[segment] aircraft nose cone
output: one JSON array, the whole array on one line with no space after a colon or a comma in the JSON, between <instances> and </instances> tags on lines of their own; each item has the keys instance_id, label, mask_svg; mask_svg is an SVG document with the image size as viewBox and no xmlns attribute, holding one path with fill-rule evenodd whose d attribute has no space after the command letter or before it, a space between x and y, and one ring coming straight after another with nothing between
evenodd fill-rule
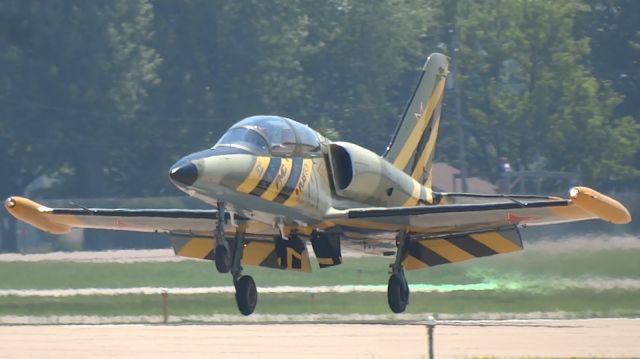
<instances>
[{"instance_id":1,"label":"aircraft nose cone","mask_svg":"<svg viewBox=\"0 0 640 359\"><path fill-rule=\"evenodd\" d=\"M177 183L189 186L193 184L197 180L198 176L198 170L196 166L191 162L181 165L176 166L171 169L169 175L172 180Z\"/></svg>"}]
</instances>

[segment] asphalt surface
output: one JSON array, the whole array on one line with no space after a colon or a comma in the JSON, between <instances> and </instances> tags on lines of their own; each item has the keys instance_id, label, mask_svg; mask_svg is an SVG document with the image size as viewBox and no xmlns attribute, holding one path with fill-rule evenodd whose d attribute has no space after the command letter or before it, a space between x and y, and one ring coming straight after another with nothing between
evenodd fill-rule
<instances>
[{"instance_id":1,"label":"asphalt surface","mask_svg":"<svg viewBox=\"0 0 640 359\"><path fill-rule=\"evenodd\" d=\"M80 326L76 325L54 326L0 326L0 358L131 358L135 357L172 358L419 358L427 358L427 331L425 325L311 324L243 325L118 325ZM435 329L435 353L437 358L452 358L485 356L498 357L640 357L640 319L589 319L585 320L469 321L440 323Z\"/></svg>"}]
</instances>

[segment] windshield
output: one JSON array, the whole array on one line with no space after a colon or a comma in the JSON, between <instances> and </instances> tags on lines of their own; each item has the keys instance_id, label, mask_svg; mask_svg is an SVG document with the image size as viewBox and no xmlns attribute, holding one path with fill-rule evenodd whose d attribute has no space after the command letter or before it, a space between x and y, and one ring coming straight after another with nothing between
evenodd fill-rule
<instances>
[{"instance_id":1,"label":"windshield","mask_svg":"<svg viewBox=\"0 0 640 359\"><path fill-rule=\"evenodd\" d=\"M260 154L269 154L269 147L267 142L261 134L254 129L245 127L234 127L227 131L215 146L224 145L231 145L244 147L251 151Z\"/></svg>"}]
</instances>

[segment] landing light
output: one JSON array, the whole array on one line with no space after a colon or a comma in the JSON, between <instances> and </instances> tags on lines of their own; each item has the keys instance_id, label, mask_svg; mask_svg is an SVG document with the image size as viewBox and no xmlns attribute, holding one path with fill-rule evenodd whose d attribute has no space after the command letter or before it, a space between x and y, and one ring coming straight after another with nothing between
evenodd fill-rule
<instances>
[{"instance_id":1,"label":"landing light","mask_svg":"<svg viewBox=\"0 0 640 359\"><path fill-rule=\"evenodd\" d=\"M579 194L579 190L577 188L573 187L570 191L569 194L571 198L576 198L578 195Z\"/></svg>"},{"instance_id":2,"label":"landing light","mask_svg":"<svg viewBox=\"0 0 640 359\"><path fill-rule=\"evenodd\" d=\"M17 204L14 198L12 196L5 201L5 206L8 208L14 208L16 205Z\"/></svg>"}]
</instances>

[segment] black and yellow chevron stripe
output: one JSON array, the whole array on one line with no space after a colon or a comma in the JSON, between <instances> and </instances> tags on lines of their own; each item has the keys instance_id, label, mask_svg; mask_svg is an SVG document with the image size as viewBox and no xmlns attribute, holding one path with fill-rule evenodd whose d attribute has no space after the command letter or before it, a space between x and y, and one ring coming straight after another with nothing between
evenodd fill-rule
<instances>
[{"instance_id":1,"label":"black and yellow chevron stripe","mask_svg":"<svg viewBox=\"0 0 640 359\"><path fill-rule=\"evenodd\" d=\"M207 259L214 260L214 250L216 242L212 237L199 237L177 236L171 236L170 239L176 255L186 257L202 259Z\"/></svg>"},{"instance_id":2,"label":"black and yellow chevron stripe","mask_svg":"<svg viewBox=\"0 0 640 359\"><path fill-rule=\"evenodd\" d=\"M474 258L489 256L501 253L506 253L520 250L523 248L520 234L517 228L504 230L455 235L447 237L432 239L427 239L411 242L404 263L405 268L409 270L424 268L442 264L458 262Z\"/></svg>"},{"instance_id":3,"label":"black and yellow chevron stripe","mask_svg":"<svg viewBox=\"0 0 640 359\"><path fill-rule=\"evenodd\" d=\"M407 173L411 174L413 178L423 183L426 183L422 172L425 167L432 158L439 127L440 117L440 108L446 77L441 75L431 95L427 102L426 107L422 108L420 115L413 127L409 136L404 143L398 155L393 162L395 166L402 169Z\"/></svg>"},{"instance_id":4,"label":"black and yellow chevron stripe","mask_svg":"<svg viewBox=\"0 0 640 359\"><path fill-rule=\"evenodd\" d=\"M312 160L300 158L289 158L267 157L261 156L256 158L256 161L250 173L236 189L240 192L247 193L268 200L283 204L292 207L297 205L302 194L308 187L312 170Z\"/></svg>"},{"instance_id":5,"label":"black and yellow chevron stripe","mask_svg":"<svg viewBox=\"0 0 640 359\"><path fill-rule=\"evenodd\" d=\"M298 238L291 238L287 241L278 238L273 241L252 241L247 244L243 251L242 264L305 272L311 272L311 268L309 256L306 246L302 240ZM214 250L216 242L214 238L210 237L195 237L174 235L170 238L176 255L186 257L202 259L214 260Z\"/></svg>"}]
</instances>

